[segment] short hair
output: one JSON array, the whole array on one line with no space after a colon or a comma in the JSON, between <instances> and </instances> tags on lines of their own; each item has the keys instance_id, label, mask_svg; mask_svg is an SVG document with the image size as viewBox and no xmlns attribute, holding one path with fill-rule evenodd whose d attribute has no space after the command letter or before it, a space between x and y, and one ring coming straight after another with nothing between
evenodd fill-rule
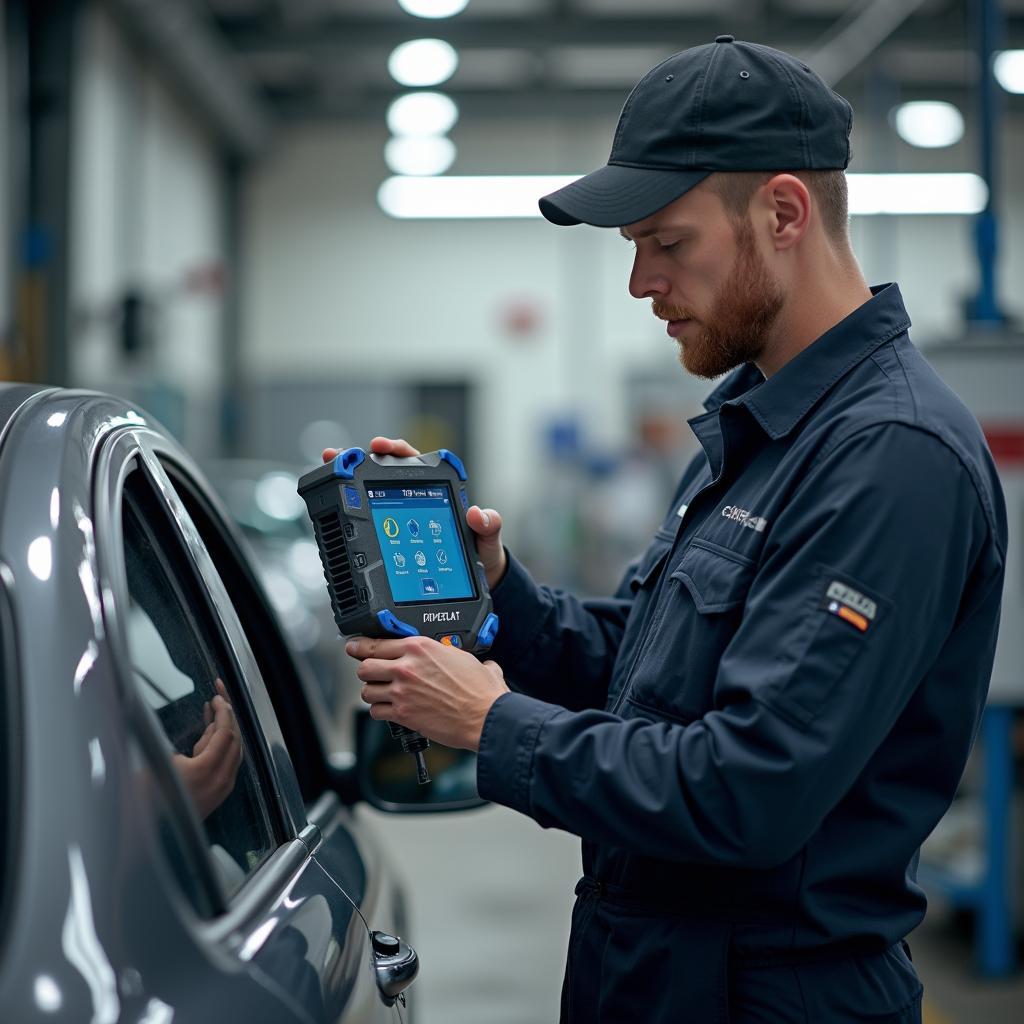
<instances>
[{"instance_id":1,"label":"short hair","mask_svg":"<svg viewBox=\"0 0 1024 1024\"><path fill-rule=\"evenodd\" d=\"M754 193L775 175L789 172L804 182L817 205L826 234L835 243L845 247L849 247L848 222L848 190L845 172L841 170L802 170L793 172L777 171L716 172L707 179L709 186L719 197L728 214L736 221L745 216Z\"/></svg>"}]
</instances>

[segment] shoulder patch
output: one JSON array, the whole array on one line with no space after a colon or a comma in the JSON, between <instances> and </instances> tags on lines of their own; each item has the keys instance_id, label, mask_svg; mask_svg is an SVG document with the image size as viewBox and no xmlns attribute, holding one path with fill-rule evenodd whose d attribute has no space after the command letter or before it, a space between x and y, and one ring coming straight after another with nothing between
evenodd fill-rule
<instances>
[{"instance_id":1,"label":"shoulder patch","mask_svg":"<svg viewBox=\"0 0 1024 1024\"><path fill-rule=\"evenodd\" d=\"M844 620L862 633L866 633L877 617L878 609L877 603L860 592L838 580L833 579L828 583L821 607L826 611Z\"/></svg>"}]
</instances>

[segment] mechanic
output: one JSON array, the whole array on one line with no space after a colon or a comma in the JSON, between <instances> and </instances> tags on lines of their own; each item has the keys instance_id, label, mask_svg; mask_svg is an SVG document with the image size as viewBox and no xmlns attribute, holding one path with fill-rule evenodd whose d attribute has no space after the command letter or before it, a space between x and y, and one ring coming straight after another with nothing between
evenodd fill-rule
<instances>
[{"instance_id":1,"label":"mechanic","mask_svg":"<svg viewBox=\"0 0 1024 1024\"><path fill-rule=\"evenodd\" d=\"M502 625L490 664L423 638L352 641L372 717L399 722L443 743L477 750L480 795L583 838L584 875L577 888L560 1019L579 1023L920 1021L921 991L904 938L923 918L927 902L915 879L919 847L950 804L977 730L994 657L1006 541L1005 511L996 471L976 421L911 345L903 300L895 283L868 289L849 245L845 200L852 109L798 59L727 35L669 58L640 80L622 110L608 165L540 201L548 221L616 227L636 247L629 291L652 304L690 372L710 378L732 371L689 424L703 448L688 467L652 543L610 600L581 600L537 584L500 544L500 518L494 510L470 510ZM411 454L408 444L376 438L374 451Z\"/></svg>"}]
</instances>

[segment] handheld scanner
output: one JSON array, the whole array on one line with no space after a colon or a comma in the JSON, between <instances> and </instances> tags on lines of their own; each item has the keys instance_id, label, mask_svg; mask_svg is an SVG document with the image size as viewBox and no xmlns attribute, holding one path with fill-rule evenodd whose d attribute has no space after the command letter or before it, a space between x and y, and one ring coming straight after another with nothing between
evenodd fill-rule
<instances>
[{"instance_id":1,"label":"handheld scanner","mask_svg":"<svg viewBox=\"0 0 1024 1024\"><path fill-rule=\"evenodd\" d=\"M304 474L297 485L313 524L337 626L343 636L394 637L425 635L479 655L491 646L499 623L493 610L484 569L477 556L474 535L465 517L469 504L466 488L467 475L460 458L445 449L409 458L376 455L351 447L323 466Z\"/></svg>"}]
</instances>

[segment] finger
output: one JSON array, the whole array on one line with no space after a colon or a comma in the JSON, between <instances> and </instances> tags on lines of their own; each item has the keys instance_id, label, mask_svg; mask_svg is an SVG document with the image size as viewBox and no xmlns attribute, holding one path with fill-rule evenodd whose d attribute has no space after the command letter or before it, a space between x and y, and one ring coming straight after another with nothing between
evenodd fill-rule
<instances>
[{"instance_id":1,"label":"finger","mask_svg":"<svg viewBox=\"0 0 1024 1024\"><path fill-rule=\"evenodd\" d=\"M340 453L340 449L332 448L325 448L322 453L323 462L326 463L333 461Z\"/></svg>"},{"instance_id":2,"label":"finger","mask_svg":"<svg viewBox=\"0 0 1024 1024\"><path fill-rule=\"evenodd\" d=\"M502 528L502 519L499 513L493 509L483 509L474 504L467 512L467 520L470 526L481 539L495 538Z\"/></svg>"},{"instance_id":3,"label":"finger","mask_svg":"<svg viewBox=\"0 0 1024 1024\"><path fill-rule=\"evenodd\" d=\"M215 681L215 687L218 693L226 700L230 701L226 686L223 680L218 677Z\"/></svg>"},{"instance_id":4,"label":"finger","mask_svg":"<svg viewBox=\"0 0 1024 1024\"><path fill-rule=\"evenodd\" d=\"M391 704L390 695L390 689L388 685L375 683L368 683L361 688L361 697L364 702L371 705L381 703Z\"/></svg>"},{"instance_id":5,"label":"finger","mask_svg":"<svg viewBox=\"0 0 1024 1024\"><path fill-rule=\"evenodd\" d=\"M218 695L213 699L214 713L214 722L215 728L219 731L223 730L229 733L233 731L234 716L232 707L228 701Z\"/></svg>"},{"instance_id":6,"label":"finger","mask_svg":"<svg viewBox=\"0 0 1024 1024\"><path fill-rule=\"evenodd\" d=\"M363 660L370 658L393 660L402 656L406 651L407 645L405 640L397 639L393 640L373 638L355 638L346 643L346 653L358 660Z\"/></svg>"},{"instance_id":7,"label":"finger","mask_svg":"<svg viewBox=\"0 0 1024 1024\"><path fill-rule=\"evenodd\" d=\"M193 756L200 754L207 746L215 730L213 722L209 722L199 739L193 747Z\"/></svg>"},{"instance_id":8,"label":"finger","mask_svg":"<svg viewBox=\"0 0 1024 1024\"><path fill-rule=\"evenodd\" d=\"M203 721L206 726L211 723L213 719L213 713L208 700L203 703Z\"/></svg>"},{"instance_id":9,"label":"finger","mask_svg":"<svg viewBox=\"0 0 1024 1024\"><path fill-rule=\"evenodd\" d=\"M371 704L369 710L370 717L375 720L389 721L393 721L393 708L390 703L380 702Z\"/></svg>"},{"instance_id":10,"label":"finger","mask_svg":"<svg viewBox=\"0 0 1024 1024\"><path fill-rule=\"evenodd\" d=\"M361 662L356 671L357 677L364 682L389 683L395 678L396 670L396 661L376 659L368 659Z\"/></svg>"},{"instance_id":11,"label":"finger","mask_svg":"<svg viewBox=\"0 0 1024 1024\"><path fill-rule=\"evenodd\" d=\"M375 436L370 443L371 451L377 454L386 455L392 455L398 457L412 457L421 453L404 439L393 439L381 436Z\"/></svg>"}]
</instances>

